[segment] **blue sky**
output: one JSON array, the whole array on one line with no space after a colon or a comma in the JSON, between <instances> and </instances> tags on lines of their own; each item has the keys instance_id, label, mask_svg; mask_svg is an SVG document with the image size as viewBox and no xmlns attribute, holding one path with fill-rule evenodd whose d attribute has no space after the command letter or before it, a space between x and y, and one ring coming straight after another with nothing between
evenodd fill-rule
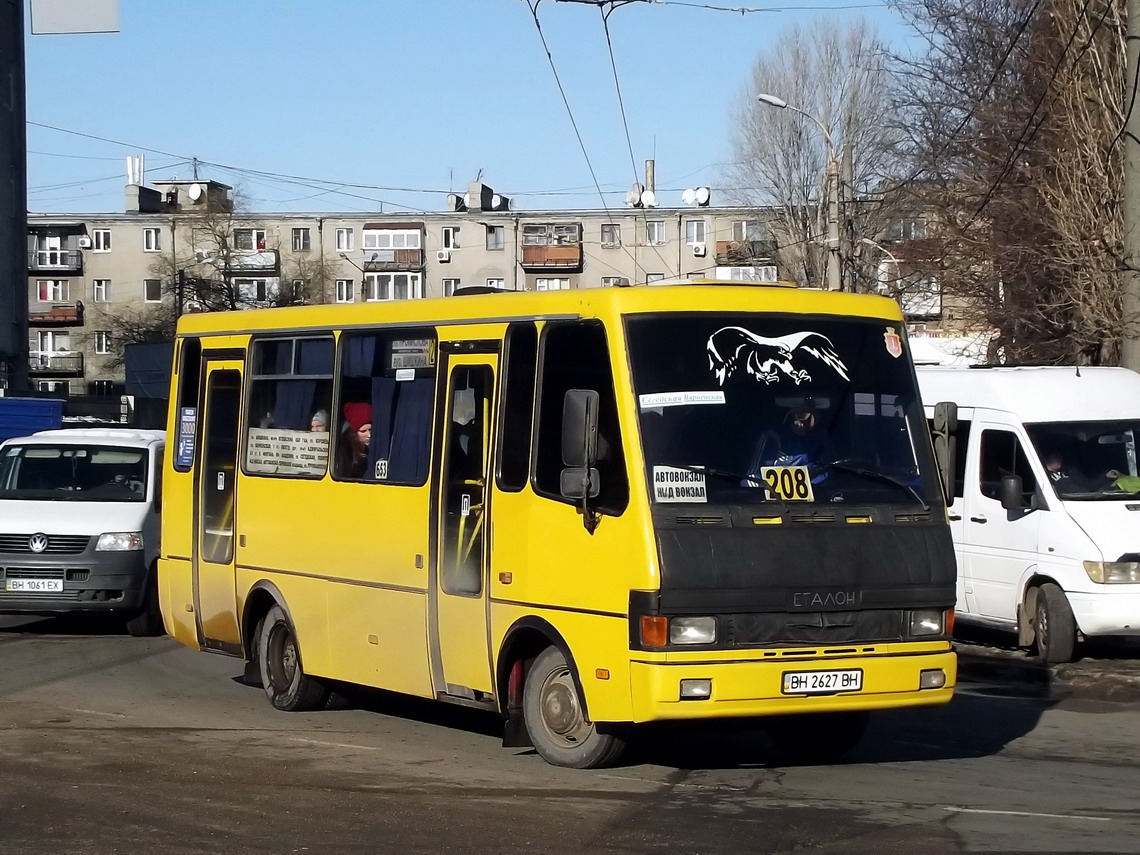
<instances>
[{"instance_id":1,"label":"blue sky","mask_svg":"<svg viewBox=\"0 0 1140 855\"><path fill-rule=\"evenodd\" d=\"M518 209L601 206L527 4L513 0L120 0L120 33L91 35L27 35L29 209L34 212L119 212L123 207L126 155L145 153L148 179L191 178L190 157L200 159L199 175L239 187L254 211L357 211L442 210L448 189L464 190L479 170L496 191L513 197ZM724 162L731 160L730 122L751 65L760 51L778 51L781 29L822 16L868 18L890 44L906 38L898 18L886 7L745 14L676 5L633 3L612 13L610 27L637 172L654 157L661 204L679 204L680 190L703 184L717 190ZM587 4L541 0L539 19L599 183L612 206L620 206L634 177L599 11ZM838 7L872 0L787 0L773 5ZM687 0L714 6L762 6L760 0Z\"/></svg>"}]
</instances>

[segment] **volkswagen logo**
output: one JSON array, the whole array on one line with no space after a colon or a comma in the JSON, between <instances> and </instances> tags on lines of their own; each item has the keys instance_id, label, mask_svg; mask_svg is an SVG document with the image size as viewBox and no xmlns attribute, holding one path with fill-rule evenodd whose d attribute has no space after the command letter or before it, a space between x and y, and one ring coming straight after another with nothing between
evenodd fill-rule
<instances>
[{"instance_id":1,"label":"volkswagen logo","mask_svg":"<svg viewBox=\"0 0 1140 855\"><path fill-rule=\"evenodd\" d=\"M30 536L28 543L29 549L34 553L42 553L48 546L48 537L42 533L38 533Z\"/></svg>"}]
</instances>

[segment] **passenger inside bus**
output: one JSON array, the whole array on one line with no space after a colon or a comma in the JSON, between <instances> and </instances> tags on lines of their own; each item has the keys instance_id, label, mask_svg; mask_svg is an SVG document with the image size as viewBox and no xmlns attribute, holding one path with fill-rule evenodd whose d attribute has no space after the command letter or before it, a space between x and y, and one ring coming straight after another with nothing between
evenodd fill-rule
<instances>
[{"instance_id":1,"label":"passenger inside bus","mask_svg":"<svg viewBox=\"0 0 1140 855\"><path fill-rule=\"evenodd\" d=\"M341 477L353 479L363 479L367 472L368 456L371 439L373 414L371 404L366 402L347 402L343 407L345 422L344 432L338 445L337 458L337 474Z\"/></svg>"}]
</instances>

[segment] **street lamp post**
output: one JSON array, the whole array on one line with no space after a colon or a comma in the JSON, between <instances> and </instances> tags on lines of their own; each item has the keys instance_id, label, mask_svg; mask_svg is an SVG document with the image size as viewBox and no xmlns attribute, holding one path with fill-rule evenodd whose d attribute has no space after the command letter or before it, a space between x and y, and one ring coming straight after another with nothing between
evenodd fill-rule
<instances>
[{"instance_id":1,"label":"street lamp post","mask_svg":"<svg viewBox=\"0 0 1140 855\"><path fill-rule=\"evenodd\" d=\"M771 94L759 94L756 99L761 103L780 109L789 109L811 120L820 128L827 146L828 154L826 177L828 197L827 219L828 233L827 237L828 251L827 274L828 290L842 291L839 224L839 167L835 149L830 133L824 123L813 115Z\"/></svg>"},{"instance_id":2,"label":"street lamp post","mask_svg":"<svg viewBox=\"0 0 1140 855\"><path fill-rule=\"evenodd\" d=\"M897 257L889 250L878 242L866 237L861 237L860 241L869 245L875 248L885 255L892 263L894 267L894 280L896 281L900 278L899 275L900 266Z\"/></svg>"}]
</instances>

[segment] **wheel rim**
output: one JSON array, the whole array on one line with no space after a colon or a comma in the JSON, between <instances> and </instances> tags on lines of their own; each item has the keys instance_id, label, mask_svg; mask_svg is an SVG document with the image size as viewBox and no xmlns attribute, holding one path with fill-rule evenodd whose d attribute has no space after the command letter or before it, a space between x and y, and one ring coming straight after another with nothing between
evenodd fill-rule
<instances>
[{"instance_id":1,"label":"wheel rim","mask_svg":"<svg viewBox=\"0 0 1140 855\"><path fill-rule=\"evenodd\" d=\"M270 680L274 690L283 691L287 690L294 680L298 666L298 659L296 645L289 630L285 626L278 624L271 629L269 640L267 662Z\"/></svg>"},{"instance_id":2,"label":"wheel rim","mask_svg":"<svg viewBox=\"0 0 1140 855\"><path fill-rule=\"evenodd\" d=\"M592 730L592 726L583 715L576 687L568 668L562 667L553 671L544 678L540 691L540 706L543 727L551 737L565 747L573 747L581 744Z\"/></svg>"},{"instance_id":3,"label":"wheel rim","mask_svg":"<svg viewBox=\"0 0 1140 855\"><path fill-rule=\"evenodd\" d=\"M1037 639L1039 649L1044 652L1048 649L1049 642L1048 629L1048 611L1044 602L1040 598L1036 608L1037 616ZM1039 593L1039 598L1043 596Z\"/></svg>"}]
</instances>

